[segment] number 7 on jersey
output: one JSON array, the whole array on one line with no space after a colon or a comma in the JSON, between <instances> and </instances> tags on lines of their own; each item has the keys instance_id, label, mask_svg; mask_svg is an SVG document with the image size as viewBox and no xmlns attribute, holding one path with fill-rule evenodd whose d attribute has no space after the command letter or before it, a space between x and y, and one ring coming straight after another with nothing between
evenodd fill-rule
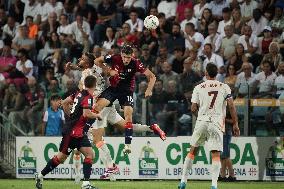
<instances>
[{"instance_id":1,"label":"number 7 on jersey","mask_svg":"<svg viewBox=\"0 0 284 189\"><path fill-rule=\"evenodd\" d=\"M209 109L212 109L214 106L218 93L218 91L212 91L208 92L208 95L211 96L213 95L213 97L210 104Z\"/></svg>"}]
</instances>

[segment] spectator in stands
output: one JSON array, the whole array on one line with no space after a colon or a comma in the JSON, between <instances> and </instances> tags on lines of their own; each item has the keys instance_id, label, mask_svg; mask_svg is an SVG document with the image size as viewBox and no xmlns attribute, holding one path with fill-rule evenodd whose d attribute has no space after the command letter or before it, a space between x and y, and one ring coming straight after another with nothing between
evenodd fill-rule
<instances>
[{"instance_id":1,"label":"spectator in stands","mask_svg":"<svg viewBox=\"0 0 284 189\"><path fill-rule=\"evenodd\" d=\"M139 59L140 59L144 66L151 70L153 70L155 66L155 60L156 60L154 56L150 54L150 50L148 45L146 44L144 44L141 49L142 49L142 51L141 55Z\"/></svg>"},{"instance_id":2,"label":"spectator in stands","mask_svg":"<svg viewBox=\"0 0 284 189\"><path fill-rule=\"evenodd\" d=\"M166 19L171 19L173 20L176 16L177 2L172 0L162 0L158 5L158 7L157 8L159 13L164 13L166 17Z\"/></svg>"},{"instance_id":3,"label":"spectator in stands","mask_svg":"<svg viewBox=\"0 0 284 189\"><path fill-rule=\"evenodd\" d=\"M62 2L57 0L50 0L49 2L51 11L49 12L55 12L58 16L64 13L65 10L64 9ZM79 0L78 5L80 2Z\"/></svg>"},{"instance_id":4,"label":"spectator in stands","mask_svg":"<svg viewBox=\"0 0 284 189\"><path fill-rule=\"evenodd\" d=\"M157 8L158 7L152 6L154 7L150 7L149 10L149 15L153 15L158 17L158 13L159 15Z\"/></svg>"},{"instance_id":5,"label":"spectator in stands","mask_svg":"<svg viewBox=\"0 0 284 189\"><path fill-rule=\"evenodd\" d=\"M227 68L227 72L226 77L224 81L224 83L226 83L231 88L232 94L234 94L234 90L236 82L237 77L236 72L238 70L236 70L234 65L233 64L229 64Z\"/></svg>"},{"instance_id":6,"label":"spectator in stands","mask_svg":"<svg viewBox=\"0 0 284 189\"><path fill-rule=\"evenodd\" d=\"M225 75L224 74L226 73L224 65L223 58L217 54L213 53L212 45L210 44L205 44L204 47L204 54L206 58L205 59L203 63L203 70L205 70L208 63L212 63L216 65L218 67L218 71L217 80L222 81L223 81Z\"/></svg>"},{"instance_id":7,"label":"spectator in stands","mask_svg":"<svg viewBox=\"0 0 284 189\"><path fill-rule=\"evenodd\" d=\"M61 79L62 87L62 89L65 93L68 89L68 82L71 81L73 82L70 84L74 85L75 79L74 73L73 72L70 68L65 65L64 66L64 73Z\"/></svg>"},{"instance_id":8,"label":"spectator in stands","mask_svg":"<svg viewBox=\"0 0 284 189\"><path fill-rule=\"evenodd\" d=\"M193 9L191 8L185 8L184 13L184 17L183 15L184 19L181 21L180 26L181 26L181 30L184 34L185 30L185 28L186 24L190 22L190 23L194 24L195 28L193 29L197 29L197 24L198 20L194 17L193 13Z\"/></svg>"},{"instance_id":9,"label":"spectator in stands","mask_svg":"<svg viewBox=\"0 0 284 189\"><path fill-rule=\"evenodd\" d=\"M189 51L189 57L185 59L187 60L185 61L190 61L187 59L191 59L193 61L192 66L192 70L197 73L200 77L203 76L203 65L202 65L203 63L199 58L197 54L198 53L197 50L193 49Z\"/></svg>"},{"instance_id":10,"label":"spectator in stands","mask_svg":"<svg viewBox=\"0 0 284 189\"><path fill-rule=\"evenodd\" d=\"M215 22L213 18L212 12L209 8L205 8L202 14L201 21L200 19L198 26L199 24L199 28L198 31L203 34L204 37L207 37L208 35L208 28L209 24L212 24L210 23Z\"/></svg>"},{"instance_id":11,"label":"spectator in stands","mask_svg":"<svg viewBox=\"0 0 284 189\"><path fill-rule=\"evenodd\" d=\"M60 17L59 22L60 24L58 28L57 29L57 34L60 35L66 35L71 34L69 22L68 24L68 16L65 14L61 14Z\"/></svg>"},{"instance_id":12,"label":"spectator in stands","mask_svg":"<svg viewBox=\"0 0 284 189\"><path fill-rule=\"evenodd\" d=\"M261 10L259 9L254 9L253 12L253 18L246 24L250 26L251 26L252 30L252 34L258 36L261 34L264 29L264 27L268 25L268 20L263 16L262 15Z\"/></svg>"},{"instance_id":13,"label":"spectator in stands","mask_svg":"<svg viewBox=\"0 0 284 189\"><path fill-rule=\"evenodd\" d=\"M74 52L74 51L70 53L76 53L76 57L80 57L80 54L85 52L89 52L91 43L92 42L90 34L91 34L90 26L89 23L83 20L83 16L81 14L77 14L76 17L76 21L73 22L70 26L70 31L73 37L72 42L72 48L74 49L78 49L78 51Z\"/></svg>"},{"instance_id":14,"label":"spectator in stands","mask_svg":"<svg viewBox=\"0 0 284 189\"><path fill-rule=\"evenodd\" d=\"M241 31L243 27L245 24L245 22L242 16L241 11L239 8L234 8L232 12L232 25L234 26L233 31L234 34L241 35L242 33L242 31Z\"/></svg>"},{"instance_id":15,"label":"spectator in stands","mask_svg":"<svg viewBox=\"0 0 284 189\"><path fill-rule=\"evenodd\" d=\"M177 84L179 80L178 74L176 72L172 71L172 65L167 62L165 62L162 64L162 68L163 74L160 75L159 78L160 79L162 80L164 85L163 86L164 89L167 89L168 87L168 82L171 81L171 80L176 82Z\"/></svg>"},{"instance_id":16,"label":"spectator in stands","mask_svg":"<svg viewBox=\"0 0 284 189\"><path fill-rule=\"evenodd\" d=\"M105 34L105 28L109 26L115 28L121 24L121 17L117 12L117 7L114 1L108 0L102 0L102 1L98 6L98 18L97 23L94 28L94 44L98 45L102 43L103 37Z\"/></svg>"},{"instance_id":17,"label":"spectator in stands","mask_svg":"<svg viewBox=\"0 0 284 189\"><path fill-rule=\"evenodd\" d=\"M38 14L38 11L36 7L37 7L37 3L36 0L28 0L24 2L25 4L23 16L23 18L26 18L28 16L33 16L31 17L36 18Z\"/></svg>"},{"instance_id":18,"label":"spectator in stands","mask_svg":"<svg viewBox=\"0 0 284 189\"><path fill-rule=\"evenodd\" d=\"M271 63L271 67L272 71L274 71L275 72L279 64L281 63L282 59L282 54L281 56L279 46L277 42L271 42L269 46L269 53L264 56L262 62L267 61Z\"/></svg>"},{"instance_id":19,"label":"spectator in stands","mask_svg":"<svg viewBox=\"0 0 284 189\"><path fill-rule=\"evenodd\" d=\"M159 35L159 40L161 41L165 41L165 40L170 33L171 33L172 27L172 22L171 22L168 20L166 20L166 17L164 13L160 12L159 12L158 16L157 16L159 20L159 26L156 30L158 35Z\"/></svg>"},{"instance_id":20,"label":"spectator in stands","mask_svg":"<svg viewBox=\"0 0 284 189\"><path fill-rule=\"evenodd\" d=\"M143 34L141 38L140 39L140 45L142 48L142 45L147 44L150 51L150 54L154 56L158 55L157 54L158 48L158 41L156 37L151 33L151 31L145 28L143 30Z\"/></svg>"},{"instance_id":21,"label":"spectator in stands","mask_svg":"<svg viewBox=\"0 0 284 189\"><path fill-rule=\"evenodd\" d=\"M168 53L167 48L166 46L160 46L159 51L158 57L157 57L155 65L155 73L158 74L163 73L161 69L164 62L169 62L167 63L172 64L174 57L170 54Z\"/></svg>"},{"instance_id":22,"label":"spectator in stands","mask_svg":"<svg viewBox=\"0 0 284 189\"><path fill-rule=\"evenodd\" d=\"M176 12L176 16L175 21L179 23L180 23L184 20L186 20L189 15L187 14L191 14L193 16L190 16L196 20L196 24L197 24L197 20L194 16L193 8L193 4L192 0L182 0L178 1L178 3ZM185 28L181 29L184 30L184 29Z\"/></svg>"},{"instance_id":23,"label":"spectator in stands","mask_svg":"<svg viewBox=\"0 0 284 189\"><path fill-rule=\"evenodd\" d=\"M134 34L138 37L140 37L142 33L143 29L143 25L144 25L142 20L139 17L138 19L138 14L136 10L137 9L132 9L129 14L130 19L129 19L124 23L128 23L130 26L130 33Z\"/></svg>"},{"instance_id":24,"label":"spectator in stands","mask_svg":"<svg viewBox=\"0 0 284 189\"><path fill-rule=\"evenodd\" d=\"M35 46L35 40L30 38L29 38L28 34L28 30L27 26L23 25L24 26L19 26L19 31L18 29L19 34L15 36L14 40L13 38L12 48L15 52L14 53L15 55L17 51L21 49L24 49L31 53L29 53L29 55L33 55L34 54Z\"/></svg>"},{"instance_id":25,"label":"spectator in stands","mask_svg":"<svg viewBox=\"0 0 284 189\"><path fill-rule=\"evenodd\" d=\"M263 37L259 37L259 51L261 51L257 53L264 55L268 53L269 53L269 47L271 42L273 41L272 30L270 26L265 26L263 32Z\"/></svg>"},{"instance_id":26,"label":"spectator in stands","mask_svg":"<svg viewBox=\"0 0 284 189\"><path fill-rule=\"evenodd\" d=\"M250 20L251 19L253 14L253 10L257 8L258 4L255 0L245 0L243 4L240 5L241 13L242 16L246 22Z\"/></svg>"},{"instance_id":27,"label":"spectator in stands","mask_svg":"<svg viewBox=\"0 0 284 189\"><path fill-rule=\"evenodd\" d=\"M44 0L37 0L38 4L37 2L36 11L37 11L36 16L33 17L32 15L27 15L30 16L36 20L34 21L38 24L47 22L49 13L54 12L51 10L51 6L49 2Z\"/></svg>"},{"instance_id":28,"label":"spectator in stands","mask_svg":"<svg viewBox=\"0 0 284 189\"><path fill-rule=\"evenodd\" d=\"M237 73L240 73L242 66L243 62L247 62L248 60L248 58L245 53L244 46L242 44L238 43L235 50L235 54L233 56L229 61L229 63L235 65L235 67L237 71Z\"/></svg>"},{"instance_id":29,"label":"spectator in stands","mask_svg":"<svg viewBox=\"0 0 284 189\"><path fill-rule=\"evenodd\" d=\"M33 76L33 65L32 61L28 58L28 51L25 49L20 49L18 52L17 56L19 59L16 64L17 71L18 70L20 71L27 77Z\"/></svg>"},{"instance_id":30,"label":"spectator in stands","mask_svg":"<svg viewBox=\"0 0 284 189\"><path fill-rule=\"evenodd\" d=\"M255 74L252 72L253 68L252 64L247 62L244 62L242 66L242 72L238 74L235 85L235 97L237 97L242 98L247 96L248 95L254 95L255 91L255 84L254 86L255 78Z\"/></svg>"},{"instance_id":31,"label":"spectator in stands","mask_svg":"<svg viewBox=\"0 0 284 189\"><path fill-rule=\"evenodd\" d=\"M57 20L57 14L54 12L50 12L52 13L49 13L47 22L42 23L41 26L40 25L43 34L42 35L50 37L52 32L56 32L58 27L59 27L60 24L59 23Z\"/></svg>"},{"instance_id":32,"label":"spectator in stands","mask_svg":"<svg viewBox=\"0 0 284 189\"><path fill-rule=\"evenodd\" d=\"M177 134L178 128L177 126L178 114L182 105L182 104L185 100L184 96L180 93L178 92L177 83L176 81L171 80L167 82L166 95L166 102L165 107L163 111L157 114L157 118L158 122L161 127L166 132L167 136L172 136Z\"/></svg>"},{"instance_id":33,"label":"spectator in stands","mask_svg":"<svg viewBox=\"0 0 284 189\"><path fill-rule=\"evenodd\" d=\"M185 59L183 55L184 53L182 52L184 52L182 48L178 47L175 47L174 52L174 57L172 65L172 70L178 74L181 74L183 72L184 68L183 66L184 60Z\"/></svg>"},{"instance_id":34,"label":"spectator in stands","mask_svg":"<svg viewBox=\"0 0 284 189\"><path fill-rule=\"evenodd\" d=\"M82 14L82 15L84 18L90 25L91 30L93 30L96 23L97 17L96 9L91 5L87 3L87 0L79 0L75 7L74 6L74 11L75 15L79 13ZM55 2L57 1L55 0L50 0ZM58 15L60 15L64 12L62 12ZM59 3L61 2L56 2Z\"/></svg>"},{"instance_id":35,"label":"spectator in stands","mask_svg":"<svg viewBox=\"0 0 284 189\"><path fill-rule=\"evenodd\" d=\"M284 95L284 62L283 62L279 64L278 67L278 75L276 79L275 80L274 85L275 97L278 98L279 98L279 97Z\"/></svg>"},{"instance_id":36,"label":"spectator in stands","mask_svg":"<svg viewBox=\"0 0 284 189\"><path fill-rule=\"evenodd\" d=\"M8 72L11 66L13 67L17 66L16 65L17 60L16 57L11 54L11 41L7 39L4 40L4 45L2 53L0 57L0 77L0 82L5 81L5 78L8 78Z\"/></svg>"},{"instance_id":37,"label":"spectator in stands","mask_svg":"<svg viewBox=\"0 0 284 189\"><path fill-rule=\"evenodd\" d=\"M145 0L125 0L123 7L124 12L127 13L131 12L131 8L132 10L133 8L137 10L136 12L140 18L144 18L145 12L147 8L146 7L147 1Z\"/></svg>"},{"instance_id":38,"label":"spectator in stands","mask_svg":"<svg viewBox=\"0 0 284 189\"><path fill-rule=\"evenodd\" d=\"M185 40L185 44L186 50L185 54L188 55L189 51L193 49L198 51L198 55L201 55L202 53L203 46L204 42L204 38L202 34L198 32L195 31L194 24L190 23L187 23L185 29L185 36L184 34Z\"/></svg>"},{"instance_id":39,"label":"spectator in stands","mask_svg":"<svg viewBox=\"0 0 284 189\"><path fill-rule=\"evenodd\" d=\"M16 85L14 83L10 83L8 86L7 91L6 89L5 94L3 102L3 111L6 116L10 116L8 115L12 112L22 111L24 109L25 105L25 100L24 96L20 91L20 89L17 89Z\"/></svg>"},{"instance_id":40,"label":"spectator in stands","mask_svg":"<svg viewBox=\"0 0 284 189\"><path fill-rule=\"evenodd\" d=\"M45 46L43 50L43 58L46 58L47 56L51 56L53 57L49 60L51 61L50 64L51 67L54 68L54 72L57 73L59 69L62 58L63 53L63 49L61 47L61 42L57 33L56 32L52 32L50 37L46 43L45 42Z\"/></svg>"},{"instance_id":41,"label":"spectator in stands","mask_svg":"<svg viewBox=\"0 0 284 189\"><path fill-rule=\"evenodd\" d=\"M227 7L229 7L229 5L226 0L213 0L208 4L208 8L212 10L212 14L214 19L218 21L222 20L222 10Z\"/></svg>"},{"instance_id":42,"label":"spectator in stands","mask_svg":"<svg viewBox=\"0 0 284 189\"><path fill-rule=\"evenodd\" d=\"M54 73L53 69L52 69L48 68L50 69L45 70L45 74L43 78L42 79L42 83L41 81L40 86L45 92L45 94L48 90L48 86L49 86L51 82L54 77Z\"/></svg>"},{"instance_id":43,"label":"spectator in stands","mask_svg":"<svg viewBox=\"0 0 284 189\"><path fill-rule=\"evenodd\" d=\"M25 4L20 0L15 0L11 5L9 9L9 15L14 18L16 22L21 23L23 22L23 14L25 6Z\"/></svg>"},{"instance_id":44,"label":"spectator in stands","mask_svg":"<svg viewBox=\"0 0 284 189\"><path fill-rule=\"evenodd\" d=\"M18 31L18 29L19 23L15 21L15 19L11 16L9 16L7 20L7 23L3 26L3 30L2 39L8 38L13 39L16 35Z\"/></svg>"},{"instance_id":45,"label":"spectator in stands","mask_svg":"<svg viewBox=\"0 0 284 189\"><path fill-rule=\"evenodd\" d=\"M145 100L145 92L147 88L147 82L145 81L141 81L138 86L138 93L136 95L135 105L134 112L134 117L135 121L140 123L142 122L141 118L142 112L142 102L144 98Z\"/></svg>"},{"instance_id":46,"label":"spectator in stands","mask_svg":"<svg viewBox=\"0 0 284 189\"><path fill-rule=\"evenodd\" d=\"M200 3L196 4L195 3L193 10L194 8L194 15L196 19L197 17L197 20L200 20L203 12L206 7L207 9L208 5L206 2L206 0L199 0L198 2Z\"/></svg>"},{"instance_id":47,"label":"spectator in stands","mask_svg":"<svg viewBox=\"0 0 284 189\"><path fill-rule=\"evenodd\" d=\"M181 91L182 93L191 92L192 94L193 89L198 82L201 81L202 78L192 69L193 61L191 58L188 58L184 60L183 67L183 73L180 74L180 83Z\"/></svg>"},{"instance_id":48,"label":"spectator in stands","mask_svg":"<svg viewBox=\"0 0 284 189\"><path fill-rule=\"evenodd\" d=\"M206 38L205 37L204 44L210 43L211 44L213 48L213 52L216 53L218 53L220 49L223 36L218 33L217 32L217 28L215 24L216 23L212 23L208 26L208 30L209 34ZM220 21L219 25L219 27L221 23Z\"/></svg>"},{"instance_id":49,"label":"spectator in stands","mask_svg":"<svg viewBox=\"0 0 284 189\"><path fill-rule=\"evenodd\" d=\"M258 40L256 36L252 34L252 30L251 26L244 26L244 35L240 36L239 41L238 39L238 43L241 43L243 46L246 52L250 53L251 54L255 53L258 47Z\"/></svg>"},{"instance_id":50,"label":"spectator in stands","mask_svg":"<svg viewBox=\"0 0 284 189\"><path fill-rule=\"evenodd\" d=\"M283 8L279 6L276 6L275 9L273 20L270 21L269 26L272 28L273 32L273 36L276 37L281 35L283 31L284 27L284 23Z\"/></svg>"},{"instance_id":51,"label":"spectator in stands","mask_svg":"<svg viewBox=\"0 0 284 189\"><path fill-rule=\"evenodd\" d=\"M106 38L104 42L103 43L102 47L106 50L107 50L107 51L111 49L111 45L112 47L115 43L115 32L113 28L109 26L109 27L106 28Z\"/></svg>"},{"instance_id":52,"label":"spectator in stands","mask_svg":"<svg viewBox=\"0 0 284 189\"><path fill-rule=\"evenodd\" d=\"M233 32L234 27L232 25L228 25L224 27L225 33L225 35L221 42L221 47L220 54L224 59L225 62L231 60L231 58L235 55L237 43L239 38L239 36ZM236 69L238 70L241 68L239 67ZM242 52L244 52L243 50Z\"/></svg>"},{"instance_id":53,"label":"spectator in stands","mask_svg":"<svg viewBox=\"0 0 284 189\"><path fill-rule=\"evenodd\" d=\"M33 17L29 16L27 16L26 19L26 24L28 28L28 34L29 38L33 39L37 39L38 35L38 29L39 31L38 25L33 22Z\"/></svg>"},{"instance_id":54,"label":"spectator in stands","mask_svg":"<svg viewBox=\"0 0 284 189\"><path fill-rule=\"evenodd\" d=\"M229 7L225 7L222 11L222 16L223 20L219 22L217 32L218 30L218 32L223 38L225 35L225 34L224 30L225 26L230 25L232 24L231 13L231 9Z\"/></svg>"},{"instance_id":55,"label":"spectator in stands","mask_svg":"<svg viewBox=\"0 0 284 189\"><path fill-rule=\"evenodd\" d=\"M58 80L57 80L54 76L51 80L47 89L47 91L46 95L47 99L51 99L49 98L53 95L60 95L58 96L62 97L64 93L59 86Z\"/></svg>"},{"instance_id":56,"label":"spectator in stands","mask_svg":"<svg viewBox=\"0 0 284 189\"><path fill-rule=\"evenodd\" d=\"M174 50L175 49L173 48L178 46L182 48L183 49L185 49L185 40L183 36L181 34L181 29L179 24L177 23L173 23L172 30L171 36L170 34L166 39L166 44L168 52L168 53L173 54Z\"/></svg>"},{"instance_id":57,"label":"spectator in stands","mask_svg":"<svg viewBox=\"0 0 284 189\"><path fill-rule=\"evenodd\" d=\"M277 76L276 75L273 71L272 73L270 62L266 61L262 63L262 69L263 71L257 74L255 80L256 80L255 84L257 85L258 89L258 91L256 95L255 94L255 98L271 98L273 93L273 88L274 82Z\"/></svg>"},{"instance_id":58,"label":"spectator in stands","mask_svg":"<svg viewBox=\"0 0 284 189\"><path fill-rule=\"evenodd\" d=\"M43 119L41 134L43 136L61 136L62 132L62 127L65 120L64 113L62 109L60 108L61 104L61 97L58 95L52 95L50 99L50 107L48 107L44 114Z\"/></svg>"},{"instance_id":59,"label":"spectator in stands","mask_svg":"<svg viewBox=\"0 0 284 189\"><path fill-rule=\"evenodd\" d=\"M130 31L130 25L128 23L124 23L122 26L122 31L118 31L116 36L117 40L117 44L116 45L120 47L127 44L130 45L137 45L138 43L138 39L136 35L135 34L131 34Z\"/></svg>"},{"instance_id":60,"label":"spectator in stands","mask_svg":"<svg viewBox=\"0 0 284 189\"><path fill-rule=\"evenodd\" d=\"M154 121L154 123L157 119L156 117L157 113L161 112L165 109L164 108L166 101L166 93L163 89L163 81L159 79L157 79L155 83L154 88L153 94L150 98L149 103L150 101L149 108L150 114L152 118Z\"/></svg>"}]
</instances>

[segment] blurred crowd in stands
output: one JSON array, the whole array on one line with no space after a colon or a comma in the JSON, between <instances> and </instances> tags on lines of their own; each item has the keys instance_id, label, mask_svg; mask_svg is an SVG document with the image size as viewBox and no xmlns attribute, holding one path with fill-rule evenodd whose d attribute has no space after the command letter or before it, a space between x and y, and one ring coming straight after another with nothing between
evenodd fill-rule
<instances>
[{"instance_id":1,"label":"blurred crowd in stands","mask_svg":"<svg viewBox=\"0 0 284 189\"><path fill-rule=\"evenodd\" d=\"M120 47L127 43L134 47L134 56L142 61L144 65L153 71L158 78L154 88L153 96L146 103L148 123L157 122L166 132L169 136L190 135L192 128L192 116L190 110L190 101L193 87L204 80L204 69L209 62L216 64L219 70L217 79L229 85L235 98L268 99L284 99L284 64L283 60L284 52L284 18L283 13L284 1L279 0L125 0L0 0L0 95L1 113L7 117L9 121L30 135L60 135L60 128L65 119L60 106L60 99L67 97L77 84L80 78L80 71L71 70L65 66L68 61L76 64L83 52L91 52L96 56L119 53ZM263 118L263 127L271 136L280 135L281 127L284 127L284 111L281 107L250 108L250 121L259 121L258 116ZM135 98L135 122L141 122L144 94L147 84L147 79L137 74ZM143 25L143 19L150 14L159 17L159 27L154 31L147 30ZM114 136L118 134L111 126L110 131ZM250 135L258 135L257 127Z\"/></svg>"}]
</instances>

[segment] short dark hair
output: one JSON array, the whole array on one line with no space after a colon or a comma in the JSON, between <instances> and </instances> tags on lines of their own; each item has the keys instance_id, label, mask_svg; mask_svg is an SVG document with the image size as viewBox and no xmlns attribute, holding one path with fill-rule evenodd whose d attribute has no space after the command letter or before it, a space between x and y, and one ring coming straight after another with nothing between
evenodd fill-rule
<instances>
[{"instance_id":1,"label":"short dark hair","mask_svg":"<svg viewBox=\"0 0 284 189\"><path fill-rule=\"evenodd\" d=\"M265 59L262 63L262 65L267 64L271 67L271 63L272 64L270 61L266 60Z\"/></svg>"},{"instance_id":2,"label":"short dark hair","mask_svg":"<svg viewBox=\"0 0 284 189\"><path fill-rule=\"evenodd\" d=\"M157 17L160 18L165 17L165 14L161 12L159 13L158 13Z\"/></svg>"},{"instance_id":3,"label":"short dark hair","mask_svg":"<svg viewBox=\"0 0 284 189\"><path fill-rule=\"evenodd\" d=\"M216 65L212 63L208 63L206 67L206 70L210 78L215 78L216 77L218 73L218 69Z\"/></svg>"},{"instance_id":4,"label":"short dark hair","mask_svg":"<svg viewBox=\"0 0 284 189\"><path fill-rule=\"evenodd\" d=\"M88 63L90 67L93 67L94 63L95 57L92 53L87 52L83 54L88 57L89 61Z\"/></svg>"},{"instance_id":5,"label":"short dark hair","mask_svg":"<svg viewBox=\"0 0 284 189\"><path fill-rule=\"evenodd\" d=\"M50 101L55 101L63 99L57 94L55 94L50 97Z\"/></svg>"},{"instance_id":6,"label":"short dark hair","mask_svg":"<svg viewBox=\"0 0 284 189\"><path fill-rule=\"evenodd\" d=\"M26 19L31 18L29 19L33 20L33 16L27 15L29 16L26 16L25 20Z\"/></svg>"},{"instance_id":7,"label":"short dark hair","mask_svg":"<svg viewBox=\"0 0 284 189\"><path fill-rule=\"evenodd\" d=\"M131 46L129 45L124 45L121 50L121 53L123 53L127 55L131 55L133 52L133 50Z\"/></svg>"},{"instance_id":8,"label":"short dark hair","mask_svg":"<svg viewBox=\"0 0 284 189\"><path fill-rule=\"evenodd\" d=\"M181 28L181 27L179 23L178 22L174 22L172 26L173 27L174 26L178 26L180 30Z\"/></svg>"},{"instance_id":9,"label":"short dark hair","mask_svg":"<svg viewBox=\"0 0 284 189\"><path fill-rule=\"evenodd\" d=\"M90 75L86 77L84 81L84 84L86 88L92 88L96 86L96 78L94 76Z\"/></svg>"},{"instance_id":10,"label":"short dark hair","mask_svg":"<svg viewBox=\"0 0 284 189\"><path fill-rule=\"evenodd\" d=\"M27 59L28 57L28 51L26 49L22 48L18 50L18 53L20 53L26 57Z\"/></svg>"},{"instance_id":11,"label":"short dark hair","mask_svg":"<svg viewBox=\"0 0 284 189\"><path fill-rule=\"evenodd\" d=\"M204 46L209 46L212 50L213 48L211 43L207 43L203 46L206 47Z\"/></svg>"},{"instance_id":12,"label":"short dark hair","mask_svg":"<svg viewBox=\"0 0 284 189\"><path fill-rule=\"evenodd\" d=\"M226 7L222 9L222 13L230 13L231 11L232 10L228 7Z\"/></svg>"},{"instance_id":13,"label":"short dark hair","mask_svg":"<svg viewBox=\"0 0 284 189\"><path fill-rule=\"evenodd\" d=\"M185 24L187 25L185 26L188 26L195 30L195 25L193 23L189 22Z\"/></svg>"}]
</instances>

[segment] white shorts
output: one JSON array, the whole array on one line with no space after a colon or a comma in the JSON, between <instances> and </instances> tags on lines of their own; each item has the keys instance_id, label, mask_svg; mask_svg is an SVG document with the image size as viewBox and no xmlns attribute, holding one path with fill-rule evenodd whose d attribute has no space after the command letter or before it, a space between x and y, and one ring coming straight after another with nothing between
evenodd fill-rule
<instances>
[{"instance_id":1,"label":"white shorts","mask_svg":"<svg viewBox=\"0 0 284 189\"><path fill-rule=\"evenodd\" d=\"M205 145L204 144L206 140L210 151L214 150L219 151L223 151L223 133L221 129L221 125L220 124L216 122L204 121L197 120L196 123L192 136L191 144L196 147Z\"/></svg>"},{"instance_id":2,"label":"white shorts","mask_svg":"<svg viewBox=\"0 0 284 189\"><path fill-rule=\"evenodd\" d=\"M105 107L100 113L102 120L100 121L97 120L93 123L92 128L96 129L101 128L107 127L107 123L111 123L109 124L113 125L117 123L122 120L124 119L119 115L114 106L110 106L112 107Z\"/></svg>"}]
</instances>

